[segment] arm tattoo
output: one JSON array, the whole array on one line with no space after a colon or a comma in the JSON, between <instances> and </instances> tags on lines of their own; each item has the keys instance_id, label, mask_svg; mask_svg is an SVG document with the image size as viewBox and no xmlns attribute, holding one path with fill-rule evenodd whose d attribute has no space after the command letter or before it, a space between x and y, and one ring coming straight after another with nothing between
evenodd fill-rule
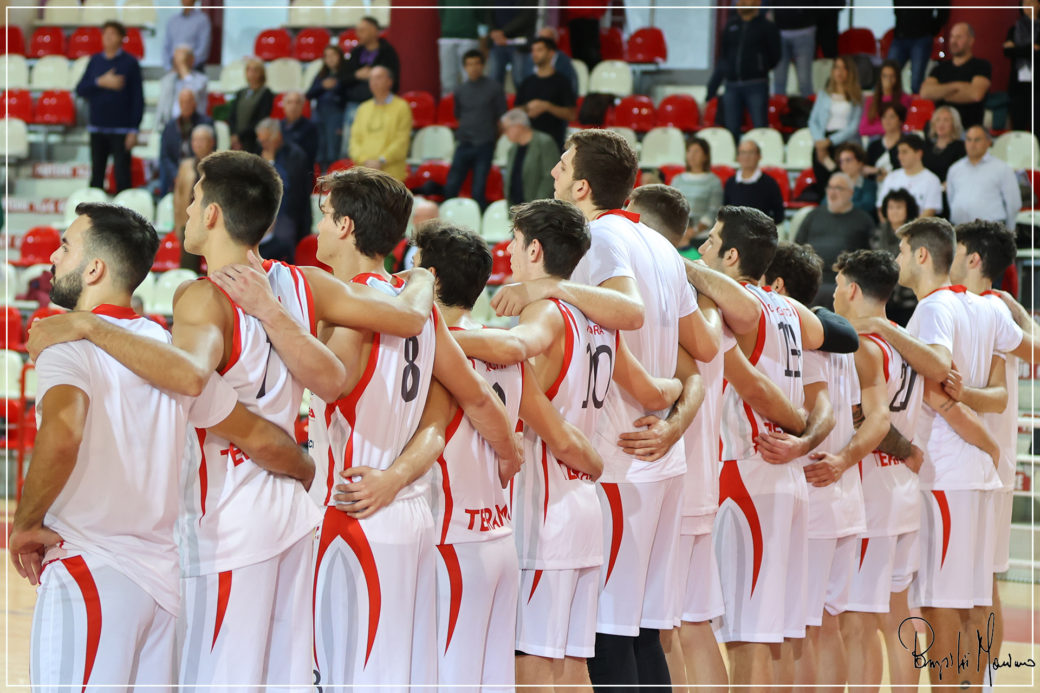
<instances>
[{"instance_id":1,"label":"arm tattoo","mask_svg":"<svg viewBox=\"0 0 1040 693\"><path fill-rule=\"evenodd\" d=\"M852 406L852 413L854 428L858 430L865 420L865 416L863 412L861 403L857 403Z\"/></svg>"},{"instance_id":2,"label":"arm tattoo","mask_svg":"<svg viewBox=\"0 0 1040 693\"><path fill-rule=\"evenodd\" d=\"M889 431L881 442L877 447L881 451L900 459L905 459L911 455L912 451L912 445L910 441L903 436L895 426L890 425Z\"/></svg>"}]
</instances>

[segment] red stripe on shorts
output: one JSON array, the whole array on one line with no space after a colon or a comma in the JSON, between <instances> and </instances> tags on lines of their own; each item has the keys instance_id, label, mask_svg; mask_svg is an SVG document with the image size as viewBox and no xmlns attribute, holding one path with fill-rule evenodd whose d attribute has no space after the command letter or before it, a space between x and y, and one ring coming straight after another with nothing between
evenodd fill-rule
<instances>
[{"instance_id":1,"label":"red stripe on shorts","mask_svg":"<svg viewBox=\"0 0 1040 693\"><path fill-rule=\"evenodd\" d=\"M226 571L218 573L218 586L217 607L214 631L211 647L212 651L218 638L226 612L228 604L232 582L232 575L231 571Z\"/></svg>"},{"instance_id":2,"label":"red stripe on shorts","mask_svg":"<svg viewBox=\"0 0 1040 693\"><path fill-rule=\"evenodd\" d=\"M102 622L102 613L99 593L95 582L82 556L76 556L61 560L79 587L83 598L87 617L86 652L84 664L83 691L85 691L96 659L100 641Z\"/></svg>"},{"instance_id":3,"label":"red stripe on shorts","mask_svg":"<svg viewBox=\"0 0 1040 693\"><path fill-rule=\"evenodd\" d=\"M602 483L601 487L607 499L610 508L612 525L611 542L608 565L604 585L609 581L620 548L623 532L623 510L621 498L617 483Z\"/></svg>"},{"instance_id":4,"label":"red stripe on shorts","mask_svg":"<svg viewBox=\"0 0 1040 693\"><path fill-rule=\"evenodd\" d=\"M723 465L720 475L720 505L727 499L731 499L743 513L748 523L752 538L753 556L753 570L751 592L752 597L756 587L763 557L763 538L760 520L750 494L747 490L740 475L738 464L735 460L726 460Z\"/></svg>"},{"instance_id":5,"label":"red stripe on shorts","mask_svg":"<svg viewBox=\"0 0 1040 693\"><path fill-rule=\"evenodd\" d=\"M437 547L444 561L449 580L449 615L445 653L447 654L457 622L461 604L463 585L461 570L458 557L453 545L443 544Z\"/></svg>"}]
</instances>

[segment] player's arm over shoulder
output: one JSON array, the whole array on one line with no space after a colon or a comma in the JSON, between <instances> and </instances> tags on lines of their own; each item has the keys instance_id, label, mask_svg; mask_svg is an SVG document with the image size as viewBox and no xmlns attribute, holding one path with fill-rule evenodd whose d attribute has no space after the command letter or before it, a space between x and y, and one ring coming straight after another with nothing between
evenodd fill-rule
<instances>
[{"instance_id":1,"label":"player's arm over shoulder","mask_svg":"<svg viewBox=\"0 0 1040 693\"><path fill-rule=\"evenodd\" d=\"M544 353L560 335L563 327L563 319L556 305L548 300L539 300L526 306L520 314L519 323L510 329L493 329L456 331L452 333L466 356L497 364L508 365L522 362Z\"/></svg>"},{"instance_id":2,"label":"player's arm over shoulder","mask_svg":"<svg viewBox=\"0 0 1040 693\"><path fill-rule=\"evenodd\" d=\"M531 368L525 368L523 390L520 406L520 417L545 443L556 459L572 469L590 475L594 481L602 474L603 461L583 432L563 419L539 387Z\"/></svg>"},{"instance_id":3,"label":"player's arm over shoulder","mask_svg":"<svg viewBox=\"0 0 1040 693\"><path fill-rule=\"evenodd\" d=\"M433 303L433 290L432 275L424 270L413 270L405 287L396 297L362 284L342 282L320 268L300 267L311 287L317 318L333 324L379 332L405 338L419 335L429 317Z\"/></svg>"},{"instance_id":4,"label":"player's arm over shoulder","mask_svg":"<svg viewBox=\"0 0 1040 693\"><path fill-rule=\"evenodd\" d=\"M748 360L739 346L734 346L724 354L724 372L726 380L736 391L743 401L764 417L778 424L785 430L796 435L802 435L806 426L806 415L804 411L797 410L776 384L755 368Z\"/></svg>"}]
</instances>

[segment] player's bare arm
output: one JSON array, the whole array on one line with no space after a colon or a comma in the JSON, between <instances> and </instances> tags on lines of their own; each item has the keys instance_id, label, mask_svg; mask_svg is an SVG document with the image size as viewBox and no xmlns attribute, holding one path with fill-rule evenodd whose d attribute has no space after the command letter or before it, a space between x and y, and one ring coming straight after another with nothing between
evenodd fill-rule
<instances>
[{"instance_id":1,"label":"player's bare arm","mask_svg":"<svg viewBox=\"0 0 1040 693\"><path fill-rule=\"evenodd\" d=\"M927 379L940 383L945 380L952 366L952 354L945 346L933 344L926 344L901 327L890 322L884 318L875 316L854 320L853 324L859 333L876 333L892 346L917 373Z\"/></svg>"},{"instance_id":2,"label":"player's bare arm","mask_svg":"<svg viewBox=\"0 0 1040 693\"><path fill-rule=\"evenodd\" d=\"M404 338L415 336L421 332L433 308L433 275L424 269L415 268L398 276L406 279L406 285L399 294L393 296L363 284L342 282L320 268L300 267L312 287L317 318L333 324L365 329Z\"/></svg>"},{"instance_id":3,"label":"player's bare arm","mask_svg":"<svg viewBox=\"0 0 1040 693\"><path fill-rule=\"evenodd\" d=\"M799 437L785 432L764 431L755 440L762 457L765 461L774 464L782 464L806 455L817 447L826 437L834 427L835 421L827 387L825 381L804 386L805 402L810 411L805 430Z\"/></svg>"},{"instance_id":4,"label":"player's bare arm","mask_svg":"<svg viewBox=\"0 0 1040 693\"><path fill-rule=\"evenodd\" d=\"M788 432L799 435L806 429L806 413L796 408L777 386L762 373L750 364L740 347L736 346L727 351L724 357L724 374L729 386L734 387L739 397L756 412L765 418L775 423Z\"/></svg>"},{"instance_id":5,"label":"player's bare arm","mask_svg":"<svg viewBox=\"0 0 1040 693\"><path fill-rule=\"evenodd\" d=\"M37 321L30 332L29 353L34 357L45 348L53 344L81 339L89 340L137 375L159 389L187 396L199 396L211 374L227 357L224 335L232 323L233 315L231 307L216 287L206 281L191 281L180 286L175 295L173 309L173 345L138 335L121 328L91 313L77 311Z\"/></svg>"},{"instance_id":6,"label":"player's bare arm","mask_svg":"<svg viewBox=\"0 0 1040 693\"><path fill-rule=\"evenodd\" d=\"M723 273L713 270L702 262L695 262L685 259L687 278L697 291L699 302L701 296L707 297L721 312L726 323L734 334L745 334L757 329L762 310L761 303L737 282Z\"/></svg>"},{"instance_id":7,"label":"player's bare arm","mask_svg":"<svg viewBox=\"0 0 1040 693\"><path fill-rule=\"evenodd\" d=\"M603 472L603 461L582 431L563 419L542 391L533 373L533 368L524 368L523 392L519 412L520 417L546 444L549 450L557 460L574 470L587 474L595 481Z\"/></svg>"},{"instance_id":8,"label":"player's bare arm","mask_svg":"<svg viewBox=\"0 0 1040 693\"><path fill-rule=\"evenodd\" d=\"M225 420L207 429L235 445L258 466L274 474L284 475L299 480L307 490L311 487L315 473L315 465L310 456L283 430L273 423L254 414L239 402Z\"/></svg>"},{"instance_id":9,"label":"player's bare arm","mask_svg":"<svg viewBox=\"0 0 1040 693\"><path fill-rule=\"evenodd\" d=\"M1016 324L1025 332L1031 335L1035 338L1040 337L1040 325L1033 319L1028 311L1012 296L1009 293L1002 290L993 290L1008 307Z\"/></svg>"},{"instance_id":10,"label":"player's bare arm","mask_svg":"<svg viewBox=\"0 0 1040 693\"><path fill-rule=\"evenodd\" d=\"M1007 408L1008 400L1008 395L1005 372L1006 368L1006 360L1001 354L995 354L992 358L988 381L986 387L976 388L965 386L961 375L955 364L951 369L950 373L942 384L943 389L947 395L956 401L962 402L978 413L1001 413Z\"/></svg>"},{"instance_id":11,"label":"player's bare arm","mask_svg":"<svg viewBox=\"0 0 1040 693\"><path fill-rule=\"evenodd\" d=\"M340 472L342 483L336 484L334 498L337 509L356 519L365 519L391 503L400 491L426 473L443 451L446 443L445 430L458 407L439 381L432 380L424 410L415 432L400 454L386 470L379 470L368 467L352 467Z\"/></svg>"},{"instance_id":12,"label":"player's bare arm","mask_svg":"<svg viewBox=\"0 0 1040 693\"><path fill-rule=\"evenodd\" d=\"M83 390L69 385L59 385L48 390L39 404L41 415L41 423L33 453L33 459L25 479L21 498L14 516L8 547L12 561L20 576L27 578L32 585L38 585L45 549L61 541L61 537L43 525L45 515L68 481L76 462L89 406L89 397Z\"/></svg>"},{"instance_id":13,"label":"player's bare arm","mask_svg":"<svg viewBox=\"0 0 1040 693\"><path fill-rule=\"evenodd\" d=\"M612 379L616 383L638 402L646 411L655 411L671 408L683 391L683 383L676 378L658 378L651 376L629 350L623 338L619 338Z\"/></svg>"},{"instance_id":14,"label":"player's bare arm","mask_svg":"<svg viewBox=\"0 0 1040 693\"><path fill-rule=\"evenodd\" d=\"M613 277L594 287L552 277L503 286L492 299L492 306L500 316L517 316L529 303L546 298L557 298L575 306L591 321L607 329L618 330L634 330L642 327L645 317L645 308L635 280L631 277Z\"/></svg>"},{"instance_id":15,"label":"player's bare arm","mask_svg":"<svg viewBox=\"0 0 1040 693\"><path fill-rule=\"evenodd\" d=\"M444 385L466 413L475 429L492 445L498 455L513 464L520 465L522 457L520 447L513 435L513 430L504 407L489 383L478 375L470 365L462 350L452 337L443 319L437 321L436 353L433 368L433 376Z\"/></svg>"},{"instance_id":16,"label":"player's bare arm","mask_svg":"<svg viewBox=\"0 0 1040 693\"><path fill-rule=\"evenodd\" d=\"M977 414L964 404L954 400L947 395L939 384L932 381L925 381L924 402L933 409L948 422L951 427L963 440L987 453L992 459L994 466L998 466L1000 455L1000 448Z\"/></svg>"},{"instance_id":17,"label":"player's bare arm","mask_svg":"<svg viewBox=\"0 0 1040 693\"><path fill-rule=\"evenodd\" d=\"M678 349L676 375L682 386L681 394L667 417L663 420L654 415L648 415L636 420L633 426L645 429L624 433L619 436L618 444L625 452L645 461L653 461L662 458L682 436L692 422L704 399L705 389L695 360L681 345Z\"/></svg>"},{"instance_id":18,"label":"player's bare arm","mask_svg":"<svg viewBox=\"0 0 1040 693\"><path fill-rule=\"evenodd\" d=\"M886 435L891 424L887 402L887 387L883 371L883 357L879 347L869 340L861 340L860 347L855 356L855 362L861 390L861 402L857 410L856 432L843 449L835 453L827 451L813 451L809 457L816 462L804 468L806 480L816 486L825 486L836 482L844 472L871 453ZM836 406L845 406L844 402Z\"/></svg>"},{"instance_id":19,"label":"player's bare arm","mask_svg":"<svg viewBox=\"0 0 1040 693\"><path fill-rule=\"evenodd\" d=\"M698 310L680 318L678 324L679 343L693 358L702 362L709 362L717 355L721 342L721 330L712 329Z\"/></svg>"},{"instance_id":20,"label":"player's bare arm","mask_svg":"<svg viewBox=\"0 0 1040 693\"><path fill-rule=\"evenodd\" d=\"M452 334L466 356L497 364L512 365L540 355L546 351L563 331L563 319L557 306L548 300L540 300L525 307L520 314L518 324L507 330L488 329L456 331Z\"/></svg>"}]
</instances>

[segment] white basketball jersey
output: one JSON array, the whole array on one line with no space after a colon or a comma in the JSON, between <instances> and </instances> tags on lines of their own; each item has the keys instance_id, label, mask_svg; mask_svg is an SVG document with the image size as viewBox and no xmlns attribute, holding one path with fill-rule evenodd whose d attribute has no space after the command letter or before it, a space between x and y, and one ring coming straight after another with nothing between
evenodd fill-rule
<instances>
[{"instance_id":1,"label":"white basketball jersey","mask_svg":"<svg viewBox=\"0 0 1040 693\"><path fill-rule=\"evenodd\" d=\"M597 566L603 562L602 537L602 515L594 484L587 474L571 469L555 458L541 439L528 427L524 437L524 465L514 480L512 503L515 530L521 569L567 569ZM559 375L546 394L564 419L588 435L597 429L601 412L610 390L618 334L589 321L580 311L565 302L554 300L564 320L565 356Z\"/></svg>"},{"instance_id":2,"label":"white basketball jersey","mask_svg":"<svg viewBox=\"0 0 1040 693\"><path fill-rule=\"evenodd\" d=\"M319 470L325 469L323 505L334 506L334 486L343 482L338 473L352 467L363 466L384 470L390 467L416 431L425 406L432 376L436 344L436 326L439 316L435 308L419 335L407 338L379 333L373 334L370 354L361 378L349 394L329 405L316 397L311 399L315 417L311 421L312 454ZM392 295L399 294L405 285L397 276L387 280L376 274L362 274L352 280ZM411 498L425 494L428 490L429 473L399 491L397 499ZM322 441L328 442L323 450Z\"/></svg>"},{"instance_id":3,"label":"white basketball jersey","mask_svg":"<svg viewBox=\"0 0 1040 693\"><path fill-rule=\"evenodd\" d=\"M179 592L175 530L180 503L179 481L188 425L211 426L228 417L236 402L233 391L214 373L199 398L171 396L149 384L90 342L81 340L52 346L42 351L36 363L38 403L51 388L66 385L81 389L90 399L75 465L68 480L46 513L44 524L61 535L63 541L47 550L46 562L83 554L118 570L148 593L164 610L178 614ZM125 307L102 305L93 311L107 321L136 335L169 343L170 335L160 326ZM37 406L37 422L50 413Z\"/></svg>"},{"instance_id":4,"label":"white basketball jersey","mask_svg":"<svg viewBox=\"0 0 1040 693\"><path fill-rule=\"evenodd\" d=\"M1010 354L1005 354L1006 385L1008 394L1008 404L1003 412L982 414L983 419L1001 447L1001 457L998 472L1002 487L1006 489L1013 489L1015 484L1018 430L1019 397L1018 378L1019 358ZM990 304L994 310L1004 314L1006 320L1013 322L1010 311L1001 298L992 290L981 293L982 298Z\"/></svg>"},{"instance_id":5,"label":"white basketball jersey","mask_svg":"<svg viewBox=\"0 0 1040 693\"><path fill-rule=\"evenodd\" d=\"M808 526L810 538L838 538L859 534L865 529L864 502L858 470L848 469L835 483L822 487L809 485L809 515ZM845 448L855 433L851 406L861 401L860 386L855 367L853 354L837 354L810 350L804 354L803 363L806 372L817 371L826 382L835 421L835 426L816 450L836 453ZM803 458L804 465L813 464L814 460Z\"/></svg>"},{"instance_id":6,"label":"white basketball jersey","mask_svg":"<svg viewBox=\"0 0 1040 693\"><path fill-rule=\"evenodd\" d=\"M487 541L511 534L512 530L508 497L499 480L499 459L494 449L476 430L460 407L447 428L445 449L434 466L431 487L431 506L439 544ZM490 384L505 406L511 425L516 428L523 389L523 364L501 366L470 358L473 369Z\"/></svg>"},{"instance_id":7,"label":"white basketball jersey","mask_svg":"<svg viewBox=\"0 0 1040 693\"><path fill-rule=\"evenodd\" d=\"M800 319L796 310L787 299L766 288L746 283L744 287L762 303L757 341L749 360L758 370L775 383L796 408L801 407L804 400L802 377L802 351ZM735 389L726 387L723 392L720 437L720 456L722 460L744 460L757 456L757 444L753 441L763 431L777 428L773 423L765 420L739 397Z\"/></svg>"},{"instance_id":8,"label":"white basketball jersey","mask_svg":"<svg viewBox=\"0 0 1040 693\"><path fill-rule=\"evenodd\" d=\"M920 496L918 475L908 468L903 460L876 449L858 464L866 512L866 537L883 536L894 536L917 530L920 524ZM913 441L922 404L924 381L886 340L876 334L862 334L860 339L868 339L879 347L883 356L883 367L887 388L890 424L908 440Z\"/></svg>"},{"instance_id":9,"label":"white basketball jersey","mask_svg":"<svg viewBox=\"0 0 1040 693\"><path fill-rule=\"evenodd\" d=\"M182 571L186 577L221 572L272 558L313 530L321 516L299 481L263 470L226 440L199 428L196 442L189 445L183 485L184 509L179 523ZM276 424L293 437L303 389L273 348L260 321L248 315L232 302L235 316L232 353L221 374L237 393L239 401L255 414ZM314 330L313 306L307 281L298 268L278 262L265 262L265 268L274 294L297 323Z\"/></svg>"},{"instance_id":10,"label":"white basketball jersey","mask_svg":"<svg viewBox=\"0 0 1040 693\"><path fill-rule=\"evenodd\" d=\"M620 210L611 210L590 223L591 246L573 271L571 281L596 286L614 277L631 277L637 285L645 310L645 319L642 328L626 332L623 336L629 349L650 375L657 377L674 377L678 344L678 320L697 310L696 298L686 276L684 264L674 247L658 233L638 221L638 215ZM620 434L632 431L632 422L648 413L618 387L607 395L603 425L595 433L589 432L590 439L604 460L604 472L599 482L650 482L678 476L686 470L684 446L680 440L664 457L653 462L643 462L626 453L616 444ZM650 412L664 418L668 412Z\"/></svg>"}]
</instances>

